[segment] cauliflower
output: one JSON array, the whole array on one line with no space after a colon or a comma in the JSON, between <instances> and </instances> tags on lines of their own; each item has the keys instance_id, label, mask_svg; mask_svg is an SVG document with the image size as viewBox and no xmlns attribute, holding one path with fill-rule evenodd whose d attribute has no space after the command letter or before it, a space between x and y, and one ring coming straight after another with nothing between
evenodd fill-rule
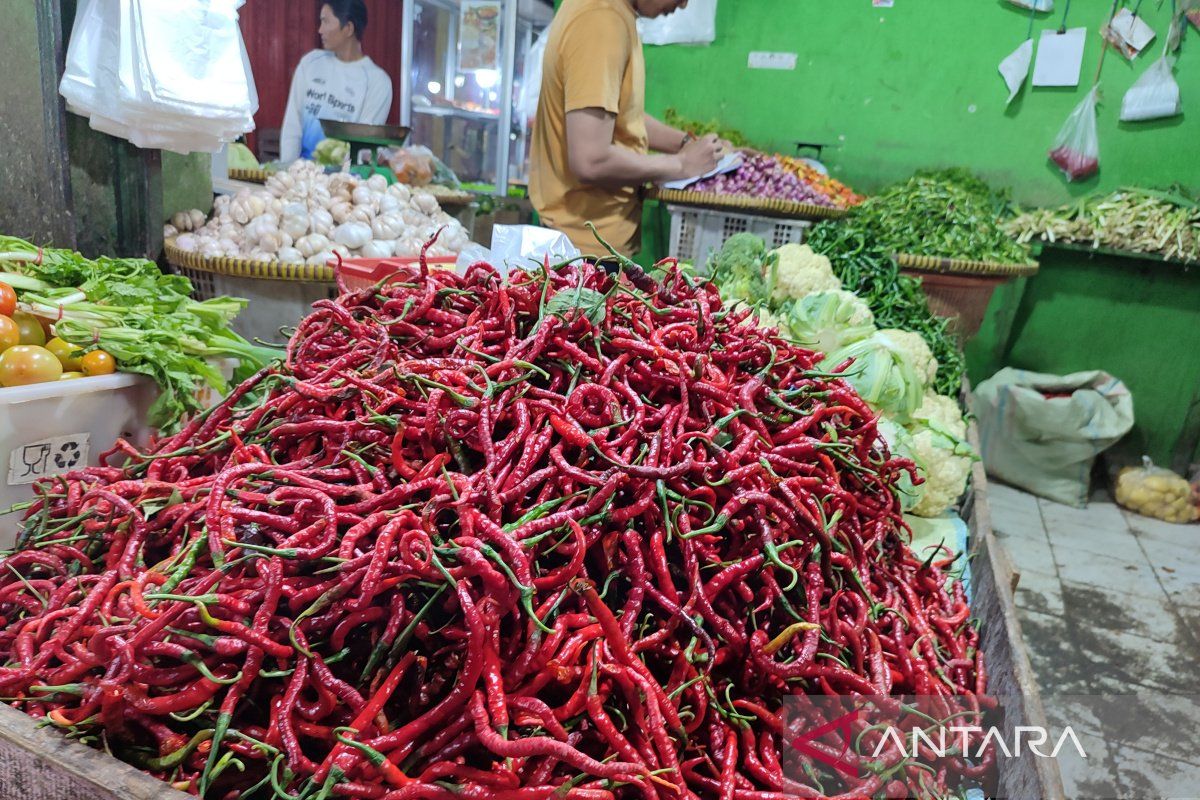
<instances>
[{"instance_id":1,"label":"cauliflower","mask_svg":"<svg viewBox=\"0 0 1200 800\"><path fill-rule=\"evenodd\" d=\"M781 337L789 339L792 338L789 326L786 319L782 318L763 305L756 308L756 312L759 327L764 328L774 328L778 330Z\"/></svg>"},{"instance_id":2,"label":"cauliflower","mask_svg":"<svg viewBox=\"0 0 1200 800\"><path fill-rule=\"evenodd\" d=\"M938 364L928 344L918 333L896 329L886 329L881 332L891 338L894 343L908 355L908 360L924 384L932 384L938 369Z\"/></svg>"},{"instance_id":3,"label":"cauliflower","mask_svg":"<svg viewBox=\"0 0 1200 800\"><path fill-rule=\"evenodd\" d=\"M929 425L919 423L908 428L912 439L912 448L925 479L920 497L911 510L914 515L925 517L936 517L948 510L965 491L974 455L970 447L960 439L949 434L936 423Z\"/></svg>"},{"instance_id":4,"label":"cauliflower","mask_svg":"<svg viewBox=\"0 0 1200 800\"><path fill-rule=\"evenodd\" d=\"M772 252L777 257L771 273L772 299L778 302L790 299L800 299L811 293L828 290L840 290L842 286L840 280L833 274L830 261L827 257L817 254L809 246L789 243Z\"/></svg>"},{"instance_id":5,"label":"cauliflower","mask_svg":"<svg viewBox=\"0 0 1200 800\"><path fill-rule=\"evenodd\" d=\"M951 435L960 440L965 440L967 433L967 425L957 401L951 397L937 394L931 391L926 391L920 406L913 414L913 419L928 424L932 423L942 428Z\"/></svg>"},{"instance_id":6,"label":"cauliflower","mask_svg":"<svg viewBox=\"0 0 1200 800\"><path fill-rule=\"evenodd\" d=\"M874 331L874 317L869 307L860 297L846 290L827 290L813 293L793 302L787 315L788 324L796 340L820 353L833 352L848 344L870 336Z\"/></svg>"}]
</instances>

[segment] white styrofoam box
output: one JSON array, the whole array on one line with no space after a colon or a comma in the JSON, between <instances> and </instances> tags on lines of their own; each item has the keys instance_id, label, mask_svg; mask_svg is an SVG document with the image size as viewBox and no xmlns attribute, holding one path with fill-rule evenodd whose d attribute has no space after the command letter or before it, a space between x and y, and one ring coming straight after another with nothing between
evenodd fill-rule
<instances>
[{"instance_id":1,"label":"white styrofoam box","mask_svg":"<svg viewBox=\"0 0 1200 800\"><path fill-rule=\"evenodd\" d=\"M261 279L230 276L175 266L174 270L192 281L195 299L204 300L223 295L248 299L251 303L234 319L230 327L236 332L252 342L259 341L280 344L286 342L289 337L280 333L280 327L294 327L311 312L312 303L318 300L335 298L338 294L336 285L332 283Z\"/></svg>"},{"instance_id":2,"label":"white styrofoam box","mask_svg":"<svg viewBox=\"0 0 1200 800\"><path fill-rule=\"evenodd\" d=\"M712 252L719 250L727 239L738 233L748 232L763 238L769 248L773 249L789 243L802 243L807 229L812 223L808 221L757 216L668 204L668 211L671 216L670 255L693 264L702 274Z\"/></svg>"},{"instance_id":3,"label":"white styrofoam box","mask_svg":"<svg viewBox=\"0 0 1200 800\"><path fill-rule=\"evenodd\" d=\"M0 511L34 498L32 486L34 480L82 466L97 464L99 456L121 437L137 445L146 445L151 433L145 418L157 395L157 387L149 377L124 373L114 374L0 389ZM0 547L12 547L22 513L0 514Z\"/></svg>"}]
</instances>

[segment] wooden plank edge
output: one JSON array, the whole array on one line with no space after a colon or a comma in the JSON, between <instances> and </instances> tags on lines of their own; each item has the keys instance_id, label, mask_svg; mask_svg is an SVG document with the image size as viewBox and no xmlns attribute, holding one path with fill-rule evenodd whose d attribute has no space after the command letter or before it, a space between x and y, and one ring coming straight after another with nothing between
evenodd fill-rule
<instances>
[{"instance_id":1,"label":"wooden plank edge","mask_svg":"<svg viewBox=\"0 0 1200 800\"><path fill-rule=\"evenodd\" d=\"M978 556L971 564L980 564L990 570L990 577L1000 607L1005 636L1011 646L1011 659L1014 676L1022 701L1022 724L1049 729L1035 675L1028 657L1011 587L1015 586L1013 565L1002 545L994 537L987 494L988 481L981 459L972 464L972 490L970 522L972 541L969 547L973 557ZM1035 758L1033 762L1042 794L1040 798L1010 798L1010 800L1067 800L1057 762L1050 758ZM981 451L976 423L972 421L968 428L968 442L977 454ZM996 624L997 620L991 619L984 624Z\"/></svg>"},{"instance_id":2,"label":"wooden plank edge","mask_svg":"<svg viewBox=\"0 0 1200 800\"><path fill-rule=\"evenodd\" d=\"M0 703L0 797L18 800L188 800L191 796L178 791L162 781L96 749L66 738L55 730L40 726L36 720L6 704Z\"/></svg>"}]
</instances>

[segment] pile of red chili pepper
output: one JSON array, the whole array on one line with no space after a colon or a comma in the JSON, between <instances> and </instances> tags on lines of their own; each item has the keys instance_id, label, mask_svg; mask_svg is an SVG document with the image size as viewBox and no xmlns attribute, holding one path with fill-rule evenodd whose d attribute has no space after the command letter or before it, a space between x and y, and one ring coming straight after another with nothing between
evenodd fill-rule
<instances>
[{"instance_id":1,"label":"pile of red chili pepper","mask_svg":"<svg viewBox=\"0 0 1200 800\"><path fill-rule=\"evenodd\" d=\"M501 275L482 263L460 275L413 266L386 283L317 303L289 342L286 359L245 381L226 401L144 452L122 443L104 462L42 483L16 549L0 563L0 695L27 713L193 793L212 798L504 800L712 797L728 800L943 795L990 767L962 757L847 756L859 772L851 778L789 748L787 698L796 694L981 696L986 681L961 584L946 582L945 561L921 562L907 548L894 483L912 464L887 455L871 412L843 380L814 370L815 356L758 327L748 311L724 307L714 287L668 265L661 285L628 263L613 272L587 263ZM837 754L837 732L815 742ZM857 730L868 753L878 732Z\"/></svg>"}]
</instances>

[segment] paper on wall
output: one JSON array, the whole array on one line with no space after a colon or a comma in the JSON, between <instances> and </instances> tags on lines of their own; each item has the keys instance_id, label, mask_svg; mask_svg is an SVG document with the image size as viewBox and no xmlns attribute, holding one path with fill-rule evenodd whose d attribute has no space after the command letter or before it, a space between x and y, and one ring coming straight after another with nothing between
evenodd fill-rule
<instances>
[{"instance_id":1,"label":"paper on wall","mask_svg":"<svg viewBox=\"0 0 1200 800\"><path fill-rule=\"evenodd\" d=\"M1011 103L1022 87L1028 75L1033 53L1033 39L1027 39L999 64L999 71L1003 78L1009 91L1007 103Z\"/></svg>"},{"instance_id":2,"label":"paper on wall","mask_svg":"<svg viewBox=\"0 0 1200 800\"><path fill-rule=\"evenodd\" d=\"M1053 0L1007 0L1012 4L1025 9L1035 9L1039 12L1046 12L1053 11L1054 5Z\"/></svg>"},{"instance_id":3,"label":"paper on wall","mask_svg":"<svg viewBox=\"0 0 1200 800\"><path fill-rule=\"evenodd\" d=\"M724 156L713 170L699 176L662 183L662 187L668 189L681 190L692 184L717 175L735 171L743 162L742 153L731 153Z\"/></svg>"},{"instance_id":4,"label":"paper on wall","mask_svg":"<svg viewBox=\"0 0 1200 800\"><path fill-rule=\"evenodd\" d=\"M1061 34L1056 30L1045 30L1041 32L1034 64L1033 85L1049 87L1077 86L1079 82L1087 29L1083 27L1070 29Z\"/></svg>"},{"instance_id":5,"label":"paper on wall","mask_svg":"<svg viewBox=\"0 0 1200 800\"><path fill-rule=\"evenodd\" d=\"M1136 57L1156 36L1155 31L1140 17L1135 15L1127 8L1122 8L1102 31L1103 36L1128 59Z\"/></svg>"}]
</instances>

